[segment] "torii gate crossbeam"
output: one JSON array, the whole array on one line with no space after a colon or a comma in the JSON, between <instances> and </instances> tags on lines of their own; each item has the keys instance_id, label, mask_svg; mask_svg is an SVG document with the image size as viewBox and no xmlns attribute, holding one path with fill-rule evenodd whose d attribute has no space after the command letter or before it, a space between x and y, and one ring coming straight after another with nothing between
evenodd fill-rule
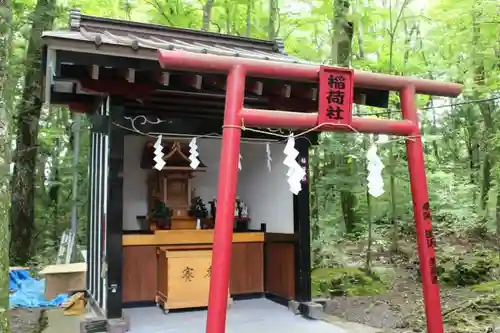
<instances>
[{"instance_id":1,"label":"torii gate crossbeam","mask_svg":"<svg viewBox=\"0 0 500 333\"><path fill-rule=\"evenodd\" d=\"M319 66L293 64L241 58L192 53L181 51L169 51L159 50L159 62L163 68L199 72L228 74L226 85L226 96L217 198L218 206L214 235L212 270L206 333L224 333L225 329L232 243L234 205L236 196L238 165L242 123L247 126L304 129L308 129L318 126L318 113L303 113L269 110L244 109L245 77L269 78L305 82L318 82ZM406 140L409 174L412 196L425 309L428 333L444 333L439 291L437 279L435 253L422 146L415 98L417 93L439 96L457 97L461 92L462 85L421 79L355 71L354 76L355 87L394 91L399 91L403 120L387 120L353 117L350 126L336 126L320 129L330 131L356 131L366 133L381 133L413 137Z\"/></svg>"}]
</instances>

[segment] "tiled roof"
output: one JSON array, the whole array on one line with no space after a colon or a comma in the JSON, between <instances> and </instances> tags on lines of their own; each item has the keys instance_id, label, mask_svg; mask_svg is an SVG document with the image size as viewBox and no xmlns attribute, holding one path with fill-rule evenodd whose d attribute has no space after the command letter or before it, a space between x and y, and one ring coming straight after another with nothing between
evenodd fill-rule
<instances>
[{"instance_id":1,"label":"tiled roof","mask_svg":"<svg viewBox=\"0 0 500 333\"><path fill-rule=\"evenodd\" d=\"M96 46L105 45L129 47L135 50L144 49L155 51L159 49L172 50L180 50L203 54L209 54L257 59L291 63L308 63L297 58L289 56L283 51L283 43L279 41L269 41L186 29L172 28L163 26L81 15L79 10L72 10L70 16L70 30L60 31L47 31L43 33L43 39L49 38L85 42L94 42Z\"/></svg>"}]
</instances>

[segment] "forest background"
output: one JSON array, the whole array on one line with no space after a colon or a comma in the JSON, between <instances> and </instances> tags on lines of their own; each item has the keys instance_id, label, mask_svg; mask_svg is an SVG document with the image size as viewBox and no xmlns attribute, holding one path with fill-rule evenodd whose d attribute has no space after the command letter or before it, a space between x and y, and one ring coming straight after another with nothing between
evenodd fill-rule
<instances>
[{"instance_id":1,"label":"forest background","mask_svg":"<svg viewBox=\"0 0 500 333\"><path fill-rule=\"evenodd\" d=\"M39 266L53 262L62 232L68 228L71 217L73 161L72 130L73 116L64 108L53 109L49 114L38 98L41 76L41 32L55 28L66 29L69 8L80 8L86 14L267 39L283 38L288 53L306 60L370 71L458 82L465 84L464 93L457 99L419 97L418 101L438 256L440 279L453 290L471 290L484 301L485 290L489 301L500 289L499 277L500 263L497 238L500 234L500 166L497 162L500 152L499 95L500 75L500 2L493 0L232 0L103 0L2 0L0 7L0 271L7 272L9 266ZM419 285L409 277L418 269L415 247L415 237L404 140L392 138L380 143L379 151L386 167L383 172L386 193L377 199L367 196L365 152L374 138L367 135L322 134L318 145L311 152L311 185L313 284L315 295L330 298L336 296L370 296L386 294L395 288L395 280L411 281L407 285ZM87 175L89 140L88 124L84 120L80 130L80 157L76 170L79 178L78 197L80 244L85 242ZM355 107L355 114L382 118L401 119L397 96L391 96L389 109ZM5 277L0 282L0 310L8 305L8 292ZM454 327L468 324L469 319L449 318ZM419 287L412 287L416 303L421 302ZM393 326L409 325L410 319L404 317L405 322ZM5 319L5 311L0 311L0 318ZM499 311L497 303L490 311ZM418 318L410 325L419 326ZM482 322L490 326L491 319Z\"/></svg>"}]
</instances>

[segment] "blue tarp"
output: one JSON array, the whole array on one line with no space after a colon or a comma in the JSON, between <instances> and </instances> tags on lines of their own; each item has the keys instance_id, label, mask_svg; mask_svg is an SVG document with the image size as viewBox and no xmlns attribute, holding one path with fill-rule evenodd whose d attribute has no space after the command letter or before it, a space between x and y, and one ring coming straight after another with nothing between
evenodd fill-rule
<instances>
[{"instance_id":1,"label":"blue tarp","mask_svg":"<svg viewBox=\"0 0 500 333\"><path fill-rule=\"evenodd\" d=\"M69 295L65 294L61 294L52 300L45 300L44 296L45 288L45 280L38 280L30 276L29 271L25 270L14 270L9 272L9 288L11 292L9 299L10 303L10 308L48 308L59 307L68 299Z\"/></svg>"}]
</instances>

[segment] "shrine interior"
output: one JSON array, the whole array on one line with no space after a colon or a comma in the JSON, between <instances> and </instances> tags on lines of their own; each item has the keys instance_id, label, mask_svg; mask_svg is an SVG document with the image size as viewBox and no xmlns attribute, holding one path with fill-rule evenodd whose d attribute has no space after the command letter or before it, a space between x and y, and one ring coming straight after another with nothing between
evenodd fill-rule
<instances>
[{"instance_id":1,"label":"shrine interior","mask_svg":"<svg viewBox=\"0 0 500 333\"><path fill-rule=\"evenodd\" d=\"M196 129L199 119L187 116L173 121L186 127L169 128L169 113L150 112L146 114L150 123L142 125L141 133L163 133L162 142L165 165L161 171L155 170L154 147L159 135L144 135L125 130L123 160L123 244L123 307L134 307L156 303L165 310L194 308L206 306L208 299L208 280L206 271L210 269L211 251L216 212L216 202L221 146L221 139L216 137L199 137L196 141L200 164L195 170L190 166L189 145L194 136L217 132L216 128L200 131ZM301 264L296 260L299 249L297 226L297 208L301 203L290 191L286 176L287 168L283 163L285 145L282 138L246 132L240 145L241 169L238 173L238 199L235 203L233 249L230 289L228 295L233 299L264 296L283 302L296 298L298 286L295 282ZM134 119L138 114L128 113L122 126L129 129L141 126L141 117ZM186 267L193 270L192 287L181 278ZM203 120L201 124L218 123L221 129L222 116ZM162 215L158 205L166 207L170 212ZM158 118L162 123L154 124ZM190 133L190 125L195 130ZM142 275L136 272L149 272ZM161 261L162 256L168 264ZM271 160L268 166L268 156Z\"/></svg>"},{"instance_id":2,"label":"shrine interior","mask_svg":"<svg viewBox=\"0 0 500 333\"><path fill-rule=\"evenodd\" d=\"M286 178L287 169L283 162L284 156L283 152L284 144L279 142L269 142L271 160L268 166L267 141L249 141L241 143L242 167L238 175L238 188L237 195L240 199L240 207L246 211L240 212L236 211L234 215L240 218L240 224L235 226L236 231L261 231L264 227L267 232L294 234L293 213L293 195L289 190ZM141 222L150 214L148 207L148 199L150 195L148 185L148 178L159 171L153 169L154 162L141 164L141 157L148 142L153 142L149 136L129 135L125 138L124 166L123 197L123 230L128 234L136 232L146 232L148 226ZM199 197L208 214L206 218L212 219L214 214L212 210L216 207L213 203L217 193L221 144L220 139L214 138L203 138L197 140L199 158L205 167L198 172L192 172L192 177L190 185L191 197ZM167 138L166 142L178 142L183 145L188 145L190 139L182 138L171 140Z\"/></svg>"}]
</instances>

